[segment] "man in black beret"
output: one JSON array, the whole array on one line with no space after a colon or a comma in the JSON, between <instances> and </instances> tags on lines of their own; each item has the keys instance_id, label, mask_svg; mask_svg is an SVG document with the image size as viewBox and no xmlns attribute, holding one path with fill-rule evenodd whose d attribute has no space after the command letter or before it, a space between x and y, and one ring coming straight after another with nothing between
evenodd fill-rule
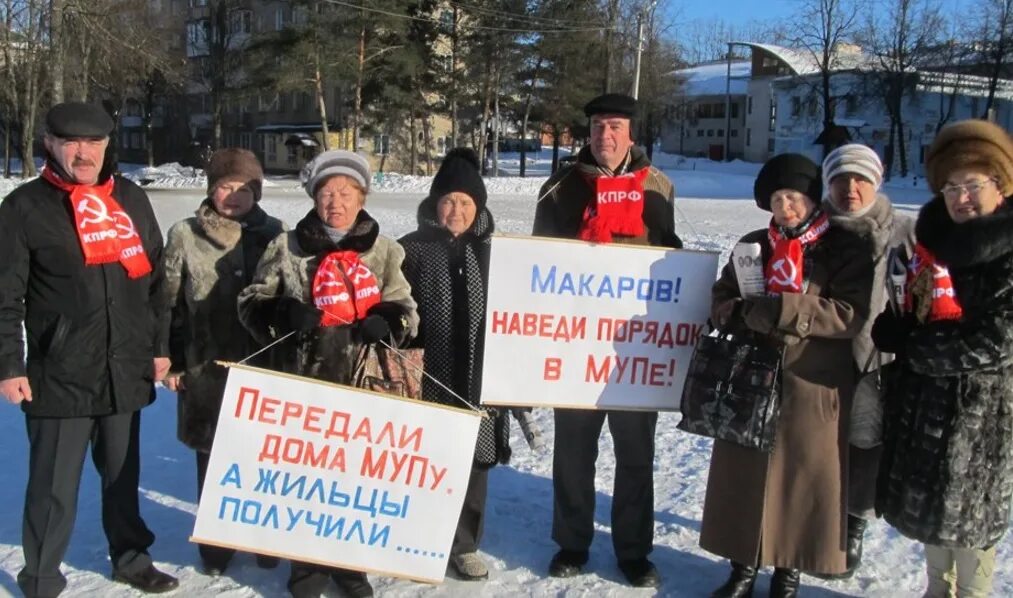
<instances>
[{"instance_id":1,"label":"man in black beret","mask_svg":"<svg viewBox=\"0 0 1013 598\"><path fill-rule=\"evenodd\" d=\"M0 395L24 410L29 442L29 472L23 518L24 567L18 574L17 583L27 597L56 597L67 585L60 568L73 528L84 458L89 446L102 483L102 522L109 544L113 578L146 592L164 592L178 587L177 579L156 569L147 550L155 539L140 516L138 495L140 410L155 400L153 382L163 379L169 367L166 318L158 300L163 282L162 236L146 194L129 180L114 176L105 155L114 123L100 106L71 101L54 106L46 116L45 161L40 177L18 187L0 203L0 382Z\"/></svg>"},{"instance_id":2,"label":"man in black beret","mask_svg":"<svg viewBox=\"0 0 1013 598\"><path fill-rule=\"evenodd\" d=\"M647 557L653 549L654 519L653 482L654 439L658 412L603 410L556 409L555 414L555 439L553 465L554 510L552 536L560 548L548 566L551 577L569 577L579 574L588 560L593 533L595 501L594 472L600 434L606 418L614 441L616 466L612 513L612 537L619 568L633 587L655 587L660 585L660 575ZM579 151L576 162L557 171L541 188L533 226L533 235L584 240L599 243L618 243L679 248L683 245L674 230L674 186L661 171L652 166L645 152L633 144L632 120L636 112L636 99L622 94L605 94L592 99L583 109L590 120L591 142ZM598 203L598 196L626 199Z\"/></svg>"}]
</instances>

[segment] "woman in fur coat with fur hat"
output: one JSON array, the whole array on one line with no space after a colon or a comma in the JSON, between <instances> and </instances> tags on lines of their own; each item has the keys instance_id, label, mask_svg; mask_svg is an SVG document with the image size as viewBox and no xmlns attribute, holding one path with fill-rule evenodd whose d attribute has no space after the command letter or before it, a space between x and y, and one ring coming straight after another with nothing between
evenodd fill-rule
<instances>
[{"instance_id":1,"label":"woman in fur coat with fur hat","mask_svg":"<svg viewBox=\"0 0 1013 598\"><path fill-rule=\"evenodd\" d=\"M263 176L261 166L253 153L244 149L229 148L216 151L207 167L208 195L194 216L177 223L169 230L165 256L165 302L171 310L170 351L172 370L165 382L168 388L178 393L178 438L197 453L198 498L203 487L228 371L214 360L238 361L257 351L260 346L250 334L243 333L236 307L237 296L252 280L258 262L270 241L283 232L284 226L278 219L268 216L259 206ZM224 572L234 554L234 550L198 544L205 574L218 575ZM278 561L272 557L258 556L257 563L264 567L274 567Z\"/></svg>"},{"instance_id":2,"label":"woman in fur coat with fur hat","mask_svg":"<svg viewBox=\"0 0 1013 598\"><path fill-rule=\"evenodd\" d=\"M490 238L494 230L493 217L486 207L487 193L479 171L478 156L469 148L457 148L449 151L433 180L429 195L419 205L417 230L399 240L407 252L403 267L418 306L420 325L415 344L424 348L424 363L427 376L423 381L423 399L462 408L460 400L434 381L438 381L476 408L480 402L482 360L489 261ZM451 550L450 563L459 577L466 580L485 579L489 571L477 552L483 529L489 468L510 458L508 415L495 412L481 422L471 475Z\"/></svg>"},{"instance_id":3,"label":"woman in fur coat with fur hat","mask_svg":"<svg viewBox=\"0 0 1013 598\"><path fill-rule=\"evenodd\" d=\"M901 534L924 543L928 578L927 597L987 597L991 588L996 544L1008 529L1013 488L1013 206L1013 141L1003 129L987 121L967 120L942 128L926 156L927 179L935 196L918 214L915 230L917 245L908 269L904 313L883 312L872 329L873 340L881 350L897 353L899 367L885 408L883 449L876 508Z\"/></svg>"}]
</instances>

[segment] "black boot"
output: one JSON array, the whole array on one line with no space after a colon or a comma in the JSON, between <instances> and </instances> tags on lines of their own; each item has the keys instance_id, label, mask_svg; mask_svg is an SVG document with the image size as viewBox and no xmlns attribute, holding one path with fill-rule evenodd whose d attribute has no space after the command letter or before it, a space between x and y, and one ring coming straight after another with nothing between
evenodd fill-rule
<instances>
[{"instance_id":1,"label":"black boot","mask_svg":"<svg viewBox=\"0 0 1013 598\"><path fill-rule=\"evenodd\" d=\"M860 566L862 561L864 535L867 527L867 521L862 518L848 515L848 523L846 564L847 566L846 577L851 577Z\"/></svg>"},{"instance_id":2,"label":"black boot","mask_svg":"<svg viewBox=\"0 0 1013 598\"><path fill-rule=\"evenodd\" d=\"M865 531L867 527L867 521L862 518L848 515L847 526L846 557L846 570L841 573L830 574L824 573L807 573L821 579L830 580L838 580L851 578L855 573L861 564L863 551L863 543Z\"/></svg>"},{"instance_id":3,"label":"black boot","mask_svg":"<svg viewBox=\"0 0 1013 598\"><path fill-rule=\"evenodd\" d=\"M753 589L758 571L756 567L744 565L737 562L731 561L732 571L727 581L720 587L711 594L711 598L748 598L752 596Z\"/></svg>"},{"instance_id":4,"label":"black boot","mask_svg":"<svg viewBox=\"0 0 1013 598\"><path fill-rule=\"evenodd\" d=\"M769 594L770 598L794 598L799 595L800 575L800 571L796 569L776 568L772 577Z\"/></svg>"}]
</instances>

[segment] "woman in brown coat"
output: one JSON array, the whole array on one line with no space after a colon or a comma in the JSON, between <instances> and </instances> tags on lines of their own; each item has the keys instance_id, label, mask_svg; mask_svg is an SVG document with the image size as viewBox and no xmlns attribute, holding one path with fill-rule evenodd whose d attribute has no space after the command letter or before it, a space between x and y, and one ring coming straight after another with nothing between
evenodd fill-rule
<instances>
[{"instance_id":1,"label":"woman in brown coat","mask_svg":"<svg viewBox=\"0 0 1013 598\"><path fill-rule=\"evenodd\" d=\"M818 167L803 155L786 154L770 159L759 172L753 191L758 206L774 213L770 228L748 233L741 242L761 244L767 293L741 297L732 263L727 264L713 288L712 321L721 329L733 324L769 336L784 347L779 413L773 450L767 453L716 440L714 444L703 516L701 547L732 560L732 575L713 595L720 597L751 596L759 566L775 566L769 596L795 596L798 591L800 571L839 573L845 571L848 417L855 372L850 343L868 317L873 271L870 251L857 236L842 229L831 228L828 217L819 209L821 179Z\"/></svg>"}]
</instances>

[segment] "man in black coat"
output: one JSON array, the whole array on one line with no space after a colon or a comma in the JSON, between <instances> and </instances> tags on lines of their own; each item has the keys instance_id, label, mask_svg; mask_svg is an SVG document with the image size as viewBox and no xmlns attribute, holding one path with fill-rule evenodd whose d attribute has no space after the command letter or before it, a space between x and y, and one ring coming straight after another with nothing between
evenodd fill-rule
<instances>
[{"instance_id":1,"label":"man in black coat","mask_svg":"<svg viewBox=\"0 0 1013 598\"><path fill-rule=\"evenodd\" d=\"M595 498L594 478L599 438L606 418L614 441L616 468L612 512L612 540L619 567L631 585L638 587L657 587L661 577L647 557L653 548L654 503L653 490L654 438L658 412L556 409L553 467L554 508L552 537L560 547L549 566L549 574L557 578L578 575L588 559L593 533ZM540 192L533 225L533 235L563 238L575 238L604 243L620 243L681 248L682 244L674 229L674 188L670 180L651 164L645 153L635 146L631 135L636 99L620 94L605 94L590 101L584 109L591 122L591 143L580 151L574 164L561 168L547 181ZM625 182L629 191L623 201L597 201Z\"/></svg>"},{"instance_id":2,"label":"man in black coat","mask_svg":"<svg viewBox=\"0 0 1013 598\"><path fill-rule=\"evenodd\" d=\"M113 122L98 105L65 102L53 107L46 116L46 162L39 177L15 189L0 205L0 377L0 394L13 404L20 404L25 414L30 450L23 525L24 568L18 574L18 584L28 597L57 597L67 584L59 568L73 529L84 457L89 445L102 482L102 521L109 544L114 579L150 593L175 589L179 581L155 568L147 551L155 538L140 516L138 500L140 409L154 401L154 381L161 380L169 369L166 321L156 299L163 281L162 238L152 209L144 192L130 181L112 175L112 165L105 158Z\"/></svg>"}]
</instances>

